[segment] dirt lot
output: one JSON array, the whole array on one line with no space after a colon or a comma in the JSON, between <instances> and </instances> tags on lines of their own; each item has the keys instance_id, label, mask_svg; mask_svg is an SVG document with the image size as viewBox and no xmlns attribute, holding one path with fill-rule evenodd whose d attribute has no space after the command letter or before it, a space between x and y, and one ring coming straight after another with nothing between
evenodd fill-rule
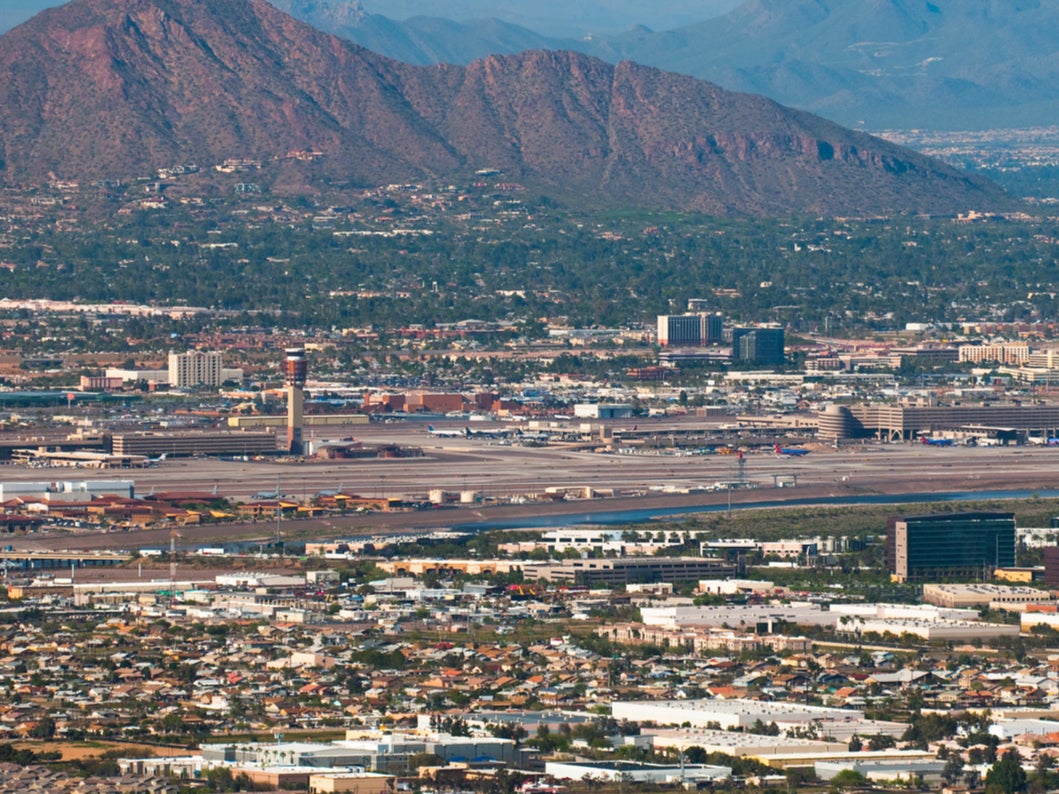
<instances>
[{"instance_id":1,"label":"dirt lot","mask_svg":"<svg viewBox=\"0 0 1059 794\"><path fill-rule=\"evenodd\" d=\"M70 742L51 740L47 741L28 741L15 743L16 749L24 749L38 752L62 752L62 761L74 761L92 758L99 758L110 752L119 752L125 757L147 756L164 757L187 755L190 751L184 747L169 747L145 744L102 741L84 741Z\"/></svg>"}]
</instances>

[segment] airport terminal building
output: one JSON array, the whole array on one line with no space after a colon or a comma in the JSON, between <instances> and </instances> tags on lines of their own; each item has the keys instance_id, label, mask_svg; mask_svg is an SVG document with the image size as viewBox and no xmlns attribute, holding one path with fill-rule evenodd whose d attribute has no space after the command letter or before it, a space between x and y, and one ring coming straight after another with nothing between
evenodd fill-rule
<instances>
[{"instance_id":1,"label":"airport terminal building","mask_svg":"<svg viewBox=\"0 0 1059 794\"><path fill-rule=\"evenodd\" d=\"M1011 435L1012 441L1017 434L1032 434L1047 438L1059 436L1059 405L926 406L862 404L849 406L839 405L831 406L818 414L819 425L818 434L821 441L835 442L860 438L876 438L887 441L909 441L921 435L939 431L980 430Z\"/></svg>"}]
</instances>

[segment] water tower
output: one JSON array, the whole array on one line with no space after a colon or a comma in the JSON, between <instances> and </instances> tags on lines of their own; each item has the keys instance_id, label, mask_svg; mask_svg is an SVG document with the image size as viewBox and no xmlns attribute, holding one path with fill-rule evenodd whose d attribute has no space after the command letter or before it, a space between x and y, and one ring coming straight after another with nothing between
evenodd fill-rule
<instances>
[{"instance_id":1,"label":"water tower","mask_svg":"<svg viewBox=\"0 0 1059 794\"><path fill-rule=\"evenodd\" d=\"M287 395L287 451L293 455L304 455L303 435L304 415L304 388L307 376L307 364L304 348L288 348L285 352L284 373Z\"/></svg>"}]
</instances>

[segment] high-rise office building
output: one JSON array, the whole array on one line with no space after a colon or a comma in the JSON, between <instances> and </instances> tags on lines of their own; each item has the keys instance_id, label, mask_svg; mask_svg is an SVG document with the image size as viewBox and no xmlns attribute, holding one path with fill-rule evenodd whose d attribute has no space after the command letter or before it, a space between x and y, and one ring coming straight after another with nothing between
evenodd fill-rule
<instances>
[{"instance_id":1,"label":"high-rise office building","mask_svg":"<svg viewBox=\"0 0 1059 794\"><path fill-rule=\"evenodd\" d=\"M996 567L1012 567L1015 563L1016 532L1014 513L967 512L894 518L889 521L887 531L887 564L889 572L900 581L946 578L990 578Z\"/></svg>"},{"instance_id":2,"label":"high-rise office building","mask_svg":"<svg viewBox=\"0 0 1059 794\"><path fill-rule=\"evenodd\" d=\"M1044 584L1052 590L1059 589L1059 546L1052 546L1043 548L1043 558L1045 570L1044 579ZM1053 527L1055 526L1054 519L1053 520Z\"/></svg>"},{"instance_id":3,"label":"high-rise office building","mask_svg":"<svg viewBox=\"0 0 1059 794\"><path fill-rule=\"evenodd\" d=\"M723 341L723 316L719 313L703 314L704 343L708 345L718 344Z\"/></svg>"},{"instance_id":4,"label":"high-rise office building","mask_svg":"<svg viewBox=\"0 0 1059 794\"><path fill-rule=\"evenodd\" d=\"M737 327L732 330L732 357L733 361L760 365L781 367L785 362L785 348L784 329L779 326L755 326L753 327Z\"/></svg>"}]
</instances>

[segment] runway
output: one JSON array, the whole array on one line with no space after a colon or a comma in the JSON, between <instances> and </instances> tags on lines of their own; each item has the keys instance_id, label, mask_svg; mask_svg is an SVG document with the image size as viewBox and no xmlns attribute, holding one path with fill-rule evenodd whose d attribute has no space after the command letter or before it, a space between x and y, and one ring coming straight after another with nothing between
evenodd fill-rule
<instances>
[{"instance_id":1,"label":"runway","mask_svg":"<svg viewBox=\"0 0 1059 794\"><path fill-rule=\"evenodd\" d=\"M0 480L27 481L134 479L137 496L174 490L216 492L237 502L278 489L291 499L306 500L321 490L338 490L363 496L424 499L432 487L454 492L476 491L482 501L459 509L390 514L381 513L289 523L289 531L305 538L448 526L492 519L509 521L532 516L726 503L730 495L733 504L813 498L823 501L857 495L1015 490L1042 492L1059 488L1059 449L1044 447L933 447L917 444L864 444L838 449L822 448L797 458L775 456L770 447L744 455L741 469L737 455L607 454L562 446L532 447L507 446L485 438L437 438L418 425L384 424L358 428L358 437L366 443L415 445L423 447L423 458L314 462L167 460L156 468L138 470L30 469L11 465L0 468ZM272 530L261 524L184 528L184 542L219 542L225 539L269 536ZM166 530L103 535L105 546L144 547L166 543ZM615 494L613 498L541 503L529 500L551 488L585 489ZM731 491L681 493L681 491L741 480L756 487ZM46 548L83 547L88 536L60 536L46 541ZM42 537L19 539L19 545L45 542ZM795 483L796 487L774 487L778 482Z\"/></svg>"}]
</instances>

